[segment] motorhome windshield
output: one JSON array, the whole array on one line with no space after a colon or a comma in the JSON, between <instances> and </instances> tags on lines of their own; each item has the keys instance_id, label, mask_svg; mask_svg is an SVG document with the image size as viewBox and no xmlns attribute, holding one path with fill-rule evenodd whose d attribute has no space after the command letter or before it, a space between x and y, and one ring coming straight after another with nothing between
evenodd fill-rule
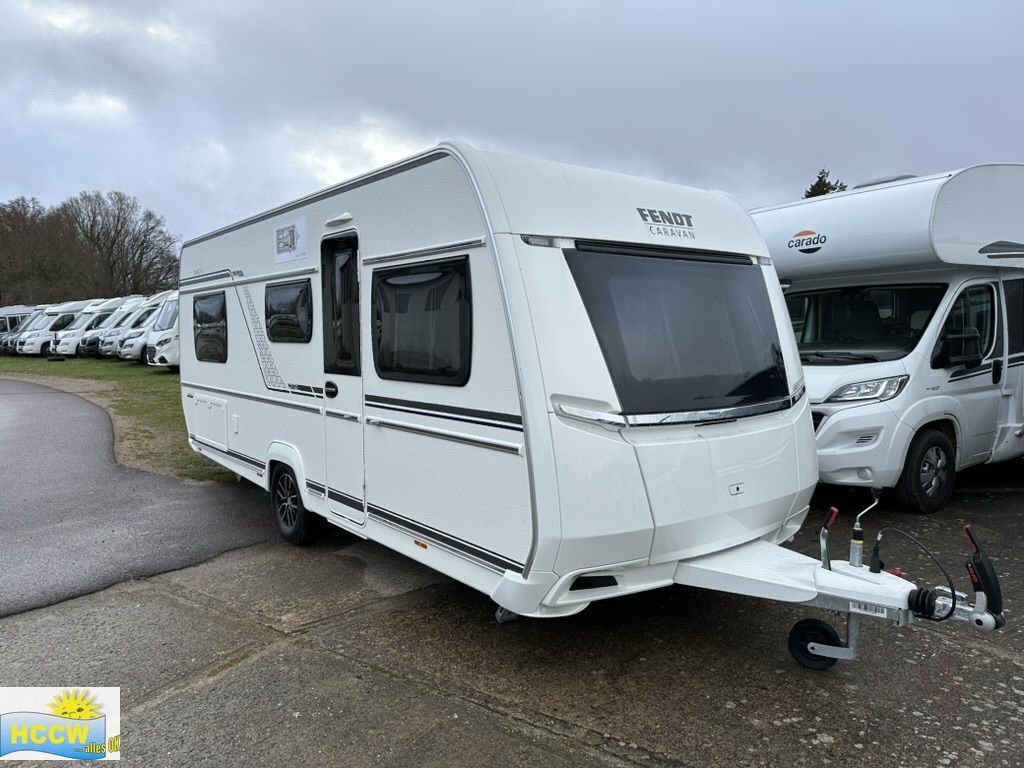
<instances>
[{"instance_id":1,"label":"motorhome windshield","mask_svg":"<svg viewBox=\"0 0 1024 768\"><path fill-rule=\"evenodd\" d=\"M890 285L852 286L795 293L786 296L790 317L801 354L804 365L831 365L900 359L912 351L923 334L946 290L946 284L898 284Z\"/></svg>"},{"instance_id":2,"label":"motorhome windshield","mask_svg":"<svg viewBox=\"0 0 1024 768\"><path fill-rule=\"evenodd\" d=\"M747 256L703 261L699 254L680 258L657 253L566 249L566 258L596 334L624 413L629 415L712 410L785 398L789 393L779 337L763 273Z\"/></svg>"},{"instance_id":3,"label":"motorhome windshield","mask_svg":"<svg viewBox=\"0 0 1024 768\"><path fill-rule=\"evenodd\" d=\"M165 302L154 325L154 331L162 331L172 329L177 322L179 309L178 300L173 299Z\"/></svg>"},{"instance_id":4,"label":"motorhome windshield","mask_svg":"<svg viewBox=\"0 0 1024 768\"><path fill-rule=\"evenodd\" d=\"M77 330L84 327L91 320L96 316L92 313L83 312L77 316L77 317L65 330Z\"/></svg>"},{"instance_id":5,"label":"motorhome windshield","mask_svg":"<svg viewBox=\"0 0 1024 768\"><path fill-rule=\"evenodd\" d=\"M42 311L40 311L29 319L24 325L24 331L36 330L53 318Z\"/></svg>"}]
</instances>

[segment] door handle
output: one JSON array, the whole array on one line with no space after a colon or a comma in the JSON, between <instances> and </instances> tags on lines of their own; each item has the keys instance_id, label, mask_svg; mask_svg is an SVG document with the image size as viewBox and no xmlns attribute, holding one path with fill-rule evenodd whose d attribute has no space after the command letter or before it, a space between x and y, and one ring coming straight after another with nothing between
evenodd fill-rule
<instances>
[{"instance_id":1,"label":"door handle","mask_svg":"<svg viewBox=\"0 0 1024 768\"><path fill-rule=\"evenodd\" d=\"M327 398L332 398L336 397L339 391L337 385L333 382L327 381L324 386L324 393Z\"/></svg>"},{"instance_id":2,"label":"door handle","mask_svg":"<svg viewBox=\"0 0 1024 768\"><path fill-rule=\"evenodd\" d=\"M994 384L1000 383L1002 377L1003 367L1003 359L993 359L992 376L992 380Z\"/></svg>"}]
</instances>

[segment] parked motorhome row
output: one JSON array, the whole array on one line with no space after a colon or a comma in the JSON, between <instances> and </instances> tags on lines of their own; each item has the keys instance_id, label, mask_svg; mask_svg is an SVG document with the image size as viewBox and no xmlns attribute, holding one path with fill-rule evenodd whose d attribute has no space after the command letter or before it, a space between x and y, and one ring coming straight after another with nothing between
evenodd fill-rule
<instances>
[{"instance_id":1,"label":"parked motorhome row","mask_svg":"<svg viewBox=\"0 0 1024 768\"><path fill-rule=\"evenodd\" d=\"M324 521L388 546L492 596L498 618L567 616L599 600L676 583L814 606L849 614L846 640L817 619L795 625L789 647L800 663L817 669L855 655L859 616L873 616L903 625L945 613L988 631L1003 624L997 577L979 547L972 557L973 600L935 592L863 562L852 544L849 562L829 558L825 527L820 561L780 547L803 524L818 475L808 384L772 258L751 216L726 194L581 168L478 151L464 144L443 144L433 150L189 241L182 248L180 285L182 400L191 447L270 492L271 510L283 538L300 544Z\"/></svg>"},{"instance_id":2,"label":"parked motorhome row","mask_svg":"<svg viewBox=\"0 0 1024 768\"><path fill-rule=\"evenodd\" d=\"M147 347L161 343L166 346L177 339L177 294L173 291L166 291L150 296L132 296L109 299L86 300L34 307L9 307L0 309L0 320L6 330L0 333L0 354L78 357L102 356L136 361L175 368L177 364L176 343L159 359L148 359L144 354ZM157 335L151 342L150 337L159 317L165 318Z\"/></svg>"}]
</instances>

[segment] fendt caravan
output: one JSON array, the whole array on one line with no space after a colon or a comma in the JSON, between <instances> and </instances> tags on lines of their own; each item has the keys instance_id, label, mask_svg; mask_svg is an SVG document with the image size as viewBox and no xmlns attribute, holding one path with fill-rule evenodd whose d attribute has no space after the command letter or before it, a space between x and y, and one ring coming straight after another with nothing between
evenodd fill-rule
<instances>
[{"instance_id":1,"label":"fendt caravan","mask_svg":"<svg viewBox=\"0 0 1024 768\"><path fill-rule=\"evenodd\" d=\"M492 596L499 619L572 615L596 600L675 583L867 613L903 623L944 603L893 574L804 556L777 546L801 527L817 477L812 428L797 350L777 277L751 217L728 195L593 170L482 152L461 144L444 144L431 151L189 241L182 247L180 288L182 397L191 447L267 490L280 534L300 543L320 519L399 551ZM817 625L795 627L795 657L822 666L853 656L854 618L846 647ZM987 630L1002 622L997 599L972 606L954 597L957 618L977 617Z\"/></svg>"},{"instance_id":2,"label":"fendt caravan","mask_svg":"<svg viewBox=\"0 0 1024 768\"><path fill-rule=\"evenodd\" d=\"M1024 415L1024 165L984 165L927 177L902 179L752 212L786 288L787 304L797 338L814 420L821 480L831 483L895 488L903 506L930 513L944 506L953 490L955 472L971 465L1024 456L1024 440L1016 436Z\"/></svg>"}]
</instances>

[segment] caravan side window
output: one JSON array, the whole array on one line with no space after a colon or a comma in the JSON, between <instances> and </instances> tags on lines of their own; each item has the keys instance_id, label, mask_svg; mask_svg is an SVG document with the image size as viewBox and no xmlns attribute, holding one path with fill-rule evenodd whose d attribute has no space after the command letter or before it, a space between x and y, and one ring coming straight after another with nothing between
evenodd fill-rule
<instances>
[{"instance_id":1,"label":"caravan side window","mask_svg":"<svg viewBox=\"0 0 1024 768\"><path fill-rule=\"evenodd\" d=\"M225 363L227 359L227 326L225 292L224 291L196 296L193 301L194 336L197 361Z\"/></svg>"},{"instance_id":2,"label":"caravan side window","mask_svg":"<svg viewBox=\"0 0 1024 768\"><path fill-rule=\"evenodd\" d=\"M467 256L458 259L376 270L372 279L373 352L375 367L380 378L457 386L462 386L468 381L471 367L472 325L469 260Z\"/></svg>"},{"instance_id":3,"label":"caravan side window","mask_svg":"<svg viewBox=\"0 0 1024 768\"><path fill-rule=\"evenodd\" d=\"M983 357L987 358L995 341L995 300L993 288L988 285L975 285L967 288L961 292L949 313L944 328L944 334L961 334L970 329L976 329L980 336L980 350Z\"/></svg>"},{"instance_id":4,"label":"caravan side window","mask_svg":"<svg viewBox=\"0 0 1024 768\"><path fill-rule=\"evenodd\" d=\"M265 314L267 334L270 342L309 343L312 333L312 313L310 279L300 281L267 285L265 291Z\"/></svg>"}]
</instances>

